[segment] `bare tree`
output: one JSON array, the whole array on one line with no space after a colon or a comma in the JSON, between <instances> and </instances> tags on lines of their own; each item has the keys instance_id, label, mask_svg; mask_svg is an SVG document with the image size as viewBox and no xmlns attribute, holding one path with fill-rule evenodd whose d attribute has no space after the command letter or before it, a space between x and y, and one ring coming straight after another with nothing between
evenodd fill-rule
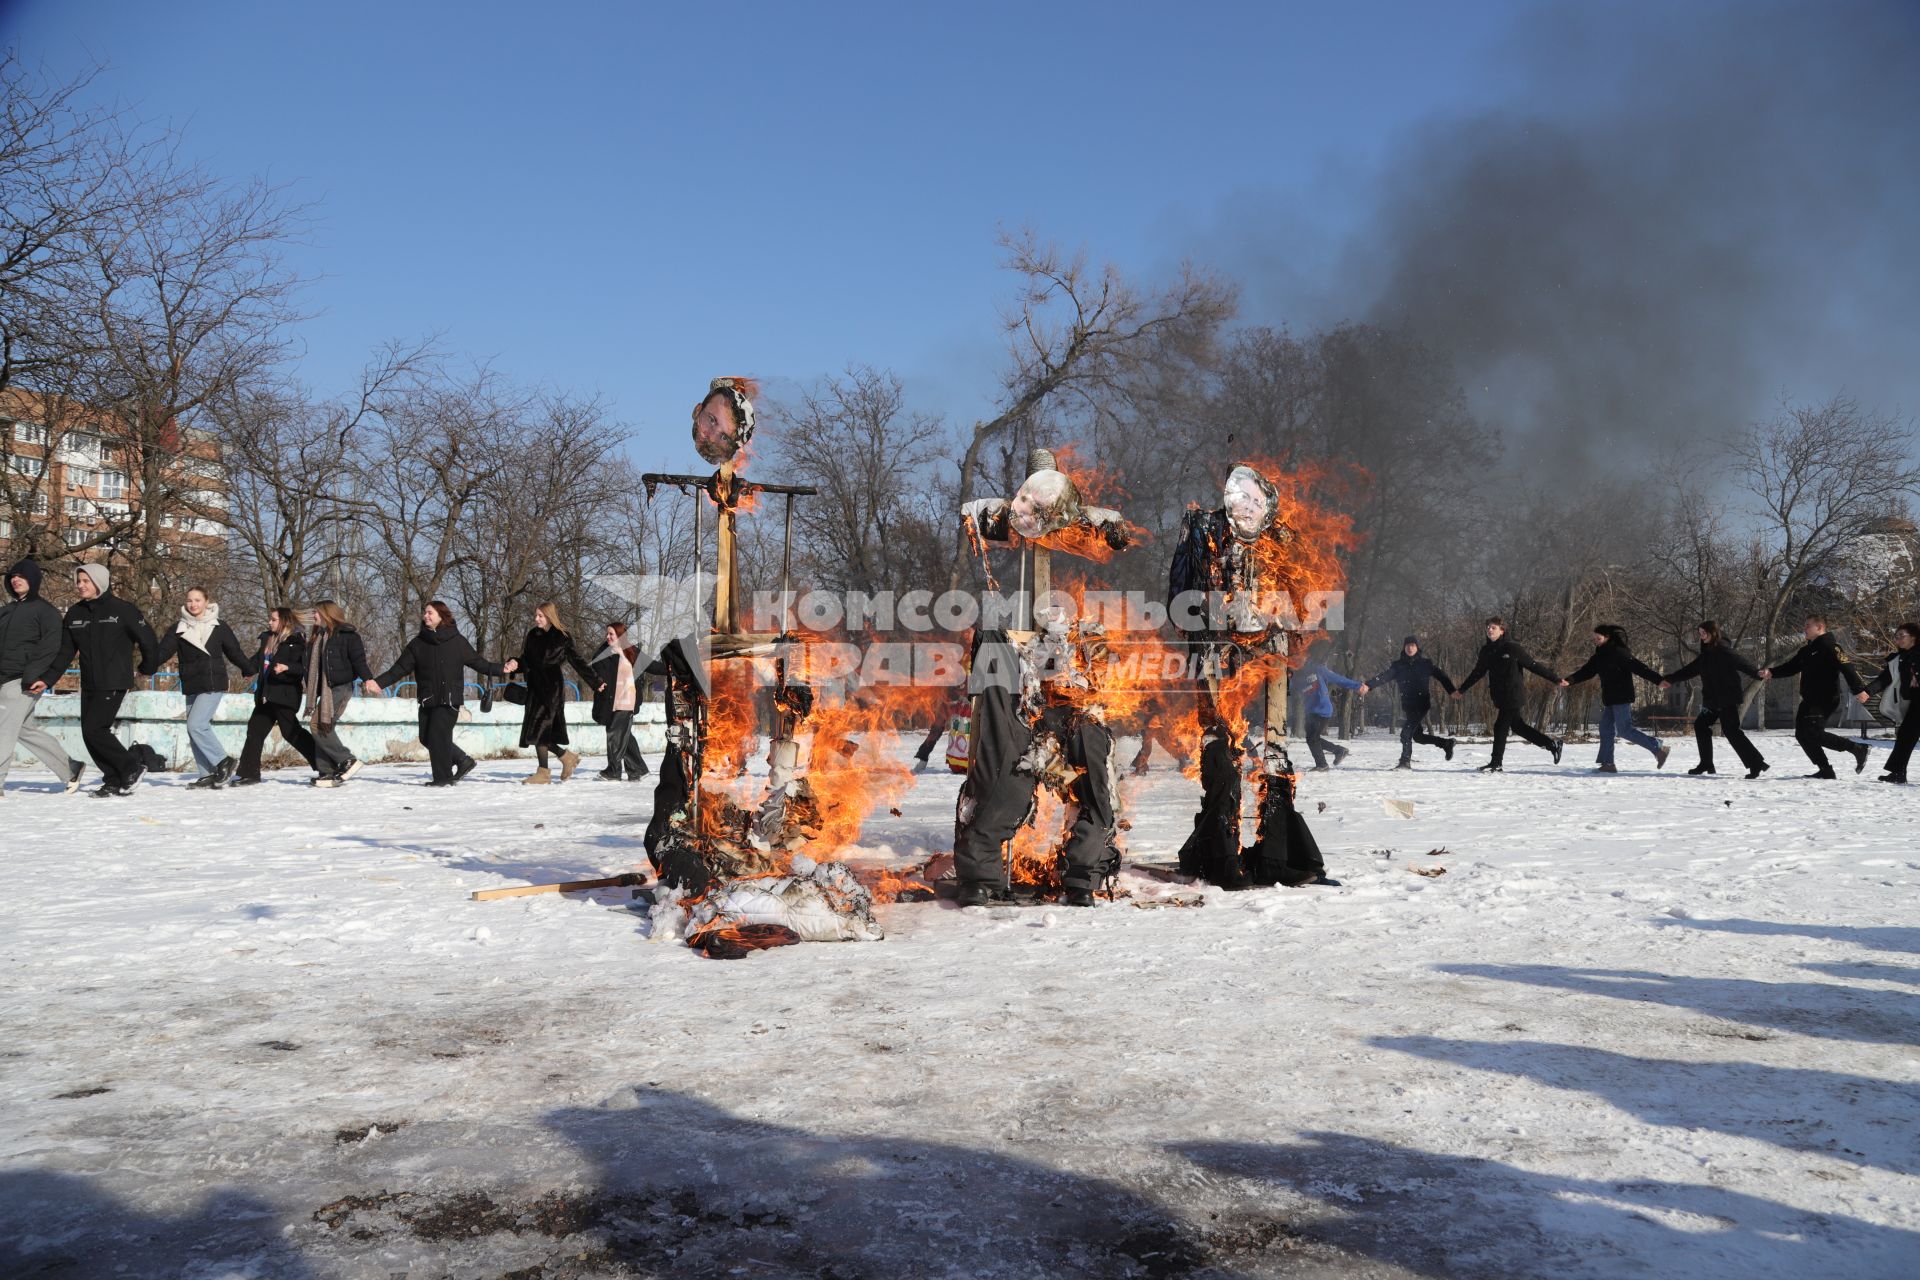
<instances>
[{"instance_id":1,"label":"bare tree","mask_svg":"<svg viewBox=\"0 0 1920 1280\"><path fill-rule=\"evenodd\" d=\"M1111 399L1151 386L1150 369L1161 363L1204 363L1221 326L1232 316L1236 303L1233 287L1189 265L1165 289L1145 290L1125 280L1113 265L1094 272L1082 255L1070 256L1026 233L1001 237L1005 265L1021 282L1015 301L1003 318L1009 353L1002 406L993 418L975 423L960 463L957 497L972 498L987 447L1049 408L1078 411L1096 423L1112 410ZM949 580L957 587L964 549L957 546Z\"/></svg>"},{"instance_id":2,"label":"bare tree","mask_svg":"<svg viewBox=\"0 0 1920 1280\"><path fill-rule=\"evenodd\" d=\"M1865 411L1850 397L1836 396L1818 405L1785 402L1776 418L1753 426L1733 444L1732 452L1742 486L1753 501L1767 545L1765 603L1760 615L1763 667L1772 665L1784 616L1795 601L1842 565L1851 545L1920 491L1920 467L1914 464L1915 440L1911 426L1883 413Z\"/></svg>"}]
</instances>

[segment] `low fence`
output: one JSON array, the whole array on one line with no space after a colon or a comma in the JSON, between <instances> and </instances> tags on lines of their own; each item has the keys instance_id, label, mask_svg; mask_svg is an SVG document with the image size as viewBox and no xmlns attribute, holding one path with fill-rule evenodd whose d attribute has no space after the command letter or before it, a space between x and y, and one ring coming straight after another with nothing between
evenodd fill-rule
<instances>
[{"instance_id":1,"label":"low fence","mask_svg":"<svg viewBox=\"0 0 1920 1280\"><path fill-rule=\"evenodd\" d=\"M417 742L418 703L406 698L354 696L340 720L339 737L358 758L368 761L425 761L427 752ZM114 728L123 743L146 743L166 759L170 768L191 768L192 756L187 733L185 696L173 691L132 691L126 696ZM475 757L532 756L532 750L518 748L524 707L498 702L485 714L471 701L462 709L455 737L460 746ZM48 694L40 699L34 722L53 734L72 757L90 762L81 738L79 697L74 694ZM250 693L230 693L223 698L214 718L214 729L227 753L238 759L245 739L245 726L254 706ZM592 722L589 702L570 702L564 705L571 749L605 762L605 730ZM634 731L643 752L657 756L664 748L664 707L656 702L642 705L635 714ZM268 740L268 756L291 753L274 733ZM37 760L23 748L15 748L16 765L37 765Z\"/></svg>"}]
</instances>

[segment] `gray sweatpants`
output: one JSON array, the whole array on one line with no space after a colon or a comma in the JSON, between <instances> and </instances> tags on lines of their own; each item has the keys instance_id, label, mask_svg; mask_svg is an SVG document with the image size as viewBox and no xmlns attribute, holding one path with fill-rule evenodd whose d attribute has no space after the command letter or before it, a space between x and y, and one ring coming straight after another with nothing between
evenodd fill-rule
<instances>
[{"instance_id":1,"label":"gray sweatpants","mask_svg":"<svg viewBox=\"0 0 1920 1280\"><path fill-rule=\"evenodd\" d=\"M0 784L4 784L13 762L16 744L23 744L46 764L65 785L73 774L75 763L52 735L31 720L41 695L28 693L17 678L0 685Z\"/></svg>"}]
</instances>

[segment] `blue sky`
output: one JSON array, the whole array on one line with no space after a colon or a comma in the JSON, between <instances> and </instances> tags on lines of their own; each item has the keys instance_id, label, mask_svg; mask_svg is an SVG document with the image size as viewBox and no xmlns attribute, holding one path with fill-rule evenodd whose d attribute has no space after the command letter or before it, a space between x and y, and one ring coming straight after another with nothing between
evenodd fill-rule
<instances>
[{"instance_id":1,"label":"blue sky","mask_svg":"<svg viewBox=\"0 0 1920 1280\"><path fill-rule=\"evenodd\" d=\"M766 4L650 5L150 3L131 0L0 0L0 39L56 75L103 63L96 92L183 133L187 152L225 175L266 175L319 204L318 232L295 263L314 276L302 377L322 393L343 389L376 342L439 330L449 351L491 361L515 379L605 393L632 428L640 462L688 463L687 410L709 377L726 371L807 380L857 360L899 371L916 406L966 421L993 408L998 360L997 307L1009 292L993 241L1000 226L1024 226L1151 278L1190 254L1259 278L1247 295L1248 319L1313 323L1356 305L1317 284L1381 159L1430 117L1461 114L1523 89L1502 52L1524 4Z\"/></svg>"}]
</instances>

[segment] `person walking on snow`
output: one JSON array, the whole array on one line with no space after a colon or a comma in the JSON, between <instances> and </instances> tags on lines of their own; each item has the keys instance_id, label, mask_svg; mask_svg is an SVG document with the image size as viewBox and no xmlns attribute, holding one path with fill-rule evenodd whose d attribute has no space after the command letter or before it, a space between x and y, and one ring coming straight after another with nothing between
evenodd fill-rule
<instances>
[{"instance_id":1,"label":"person walking on snow","mask_svg":"<svg viewBox=\"0 0 1920 1280\"><path fill-rule=\"evenodd\" d=\"M1455 687L1448 675L1423 654L1417 637L1409 634L1403 642L1402 652L1381 672L1360 686L1360 692L1363 697L1373 688L1391 680L1398 689L1403 720L1401 735L1402 752L1395 769L1411 769L1413 743L1440 746L1447 760L1451 761L1456 743L1453 738L1428 734L1424 722L1431 709L1429 685L1435 680L1451 695Z\"/></svg>"},{"instance_id":2,"label":"person walking on snow","mask_svg":"<svg viewBox=\"0 0 1920 1280\"><path fill-rule=\"evenodd\" d=\"M1532 657L1509 637L1504 619L1493 616L1486 621L1487 640L1480 651L1475 666L1451 696L1458 700L1483 677L1488 679L1489 693L1496 710L1491 760L1480 768L1480 772L1501 772L1509 732L1551 753L1555 765L1561 761L1565 741L1550 737L1524 722L1522 673L1528 671L1557 685L1561 678Z\"/></svg>"},{"instance_id":3,"label":"person walking on snow","mask_svg":"<svg viewBox=\"0 0 1920 1280\"><path fill-rule=\"evenodd\" d=\"M1341 764L1350 753L1349 749L1325 740L1324 734L1335 713L1328 685L1357 690L1363 687L1362 683L1334 672L1310 656L1310 660L1301 670L1303 705L1306 719L1305 740L1314 761L1311 771L1325 771L1329 768L1325 756L1328 751L1333 752L1335 765Z\"/></svg>"},{"instance_id":4,"label":"person walking on snow","mask_svg":"<svg viewBox=\"0 0 1920 1280\"><path fill-rule=\"evenodd\" d=\"M482 658L458 629L451 608L437 599L423 607L421 629L386 671L363 685L366 693L375 694L410 674L416 675L420 743L429 751L432 773L428 786L443 787L458 783L476 767L476 762L455 744L452 734L464 699L465 669L496 677L514 672L518 662L494 663Z\"/></svg>"},{"instance_id":5,"label":"person walking on snow","mask_svg":"<svg viewBox=\"0 0 1920 1280\"><path fill-rule=\"evenodd\" d=\"M285 606L269 610L269 629L260 634L258 648L249 665L255 673L252 689L255 705L247 723L241 759L231 783L239 787L261 783L262 754L268 735L278 726L282 739L312 766L315 759L314 738L302 724L299 715L308 667L308 644L293 610Z\"/></svg>"},{"instance_id":6,"label":"person walking on snow","mask_svg":"<svg viewBox=\"0 0 1920 1280\"><path fill-rule=\"evenodd\" d=\"M1756 778L1770 767L1739 725L1744 692L1741 675L1760 680L1760 671L1723 641L1717 623L1710 620L1699 625L1700 653L1690 662L1662 679L1661 689L1699 676L1702 688L1702 709L1693 723L1699 754L1699 763L1688 771L1690 775L1715 774L1711 730L1716 721L1748 773L1748 779Z\"/></svg>"},{"instance_id":7,"label":"person walking on snow","mask_svg":"<svg viewBox=\"0 0 1920 1280\"><path fill-rule=\"evenodd\" d=\"M1798 674L1800 698L1795 717L1795 737L1817 769L1809 779L1831 780L1836 777L1825 750L1847 751L1855 756L1855 773L1863 771L1870 749L1864 742L1856 743L1827 731L1826 722L1840 706L1842 680L1858 702L1865 704L1870 697L1850 658L1829 633L1824 615L1810 614L1802 624L1806 643L1786 662L1760 671L1761 678Z\"/></svg>"},{"instance_id":8,"label":"person walking on snow","mask_svg":"<svg viewBox=\"0 0 1920 1280\"><path fill-rule=\"evenodd\" d=\"M57 608L38 596L43 572L35 561L24 558L6 571L7 602L0 605L0 795L13 761L16 744L24 745L45 763L69 794L77 790L84 765L71 759L53 736L32 721L40 697L57 682L63 671L64 623Z\"/></svg>"},{"instance_id":9,"label":"person walking on snow","mask_svg":"<svg viewBox=\"0 0 1920 1280\"><path fill-rule=\"evenodd\" d=\"M138 607L111 594L109 570L100 564L83 564L76 570L76 586L81 599L66 612L63 647L54 669L62 672L77 655L81 670L81 716L83 744L102 775L102 785L92 793L96 798L128 796L146 771L133 752L116 738L112 727L136 674L134 650L140 650L140 674L151 674L159 644Z\"/></svg>"},{"instance_id":10,"label":"person walking on snow","mask_svg":"<svg viewBox=\"0 0 1920 1280\"><path fill-rule=\"evenodd\" d=\"M1615 735L1649 750L1655 756L1656 768L1663 768L1672 751L1631 724L1634 698L1633 676L1637 675L1651 683L1660 684L1662 676L1631 654L1626 631L1615 624L1600 624L1593 629L1594 655L1584 664L1558 683L1564 689L1598 676L1602 693L1599 748L1595 772L1616 773L1614 753Z\"/></svg>"},{"instance_id":11,"label":"person walking on snow","mask_svg":"<svg viewBox=\"0 0 1920 1280\"><path fill-rule=\"evenodd\" d=\"M632 722L639 703L638 648L626 643L627 623L614 621L605 626L605 646L589 664L599 685L594 699L592 713L594 721L606 728L608 764L599 776L608 781L638 781L651 772L632 732Z\"/></svg>"},{"instance_id":12,"label":"person walking on snow","mask_svg":"<svg viewBox=\"0 0 1920 1280\"><path fill-rule=\"evenodd\" d=\"M1896 648L1885 661L1882 672L1866 685L1867 693L1882 695L1882 712L1897 723L1896 738L1883 775L1878 781L1905 785L1909 759L1920 736L1920 712L1916 712L1916 702L1920 702L1920 622L1901 623L1896 632Z\"/></svg>"},{"instance_id":13,"label":"person walking on snow","mask_svg":"<svg viewBox=\"0 0 1920 1280\"><path fill-rule=\"evenodd\" d=\"M372 678L362 639L338 603L329 599L316 602L309 651L309 661L303 689L310 731L314 740L315 787L336 788L357 774L363 765L338 736L338 726L359 682Z\"/></svg>"},{"instance_id":14,"label":"person walking on snow","mask_svg":"<svg viewBox=\"0 0 1920 1280\"><path fill-rule=\"evenodd\" d=\"M524 780L523 784L550 784L549 752L558 753L561 763L561 781L570 779L581 757L570 749L565 717L566 691L563 666L571 666L598 695L603 682L576 650L556 604L549 600L535 609L534 628L527 633L517 664L526 677L527 693L520 746L535 748L538 766L535 772Z\"/></svg>"},{"instance_id":15,"label":"person walking on snow","mask_svg":"<svg viewBox=\"0 0 1920 1280\"><path fill-rule=\"evenodd\" d=\"M160 637L154 668L177 659L181 690L188 708L187 723L189 743L201 776L187 786L191 789L218 789L233 775L237 764L226 752L213 728L213 718L228 689L228 664L243 674L249 669L248 660L233 629L220 618L220 607L199 587L188 589L177 625Z\"/></svg>"}]
</instances>

